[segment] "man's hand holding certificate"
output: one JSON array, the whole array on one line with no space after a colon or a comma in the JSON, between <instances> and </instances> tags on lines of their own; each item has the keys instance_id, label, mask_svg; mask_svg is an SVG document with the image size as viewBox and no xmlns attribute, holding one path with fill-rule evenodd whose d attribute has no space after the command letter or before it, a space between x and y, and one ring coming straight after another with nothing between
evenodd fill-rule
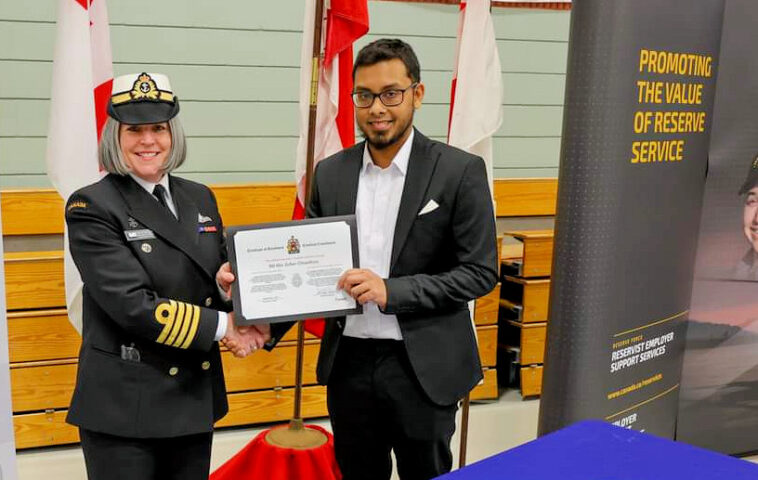
<instances>
[{"instance_id":1,"label":"man's hand holding certificate","mask_svg":"<svg viewBox=\"0 0 758 480\"><path fill-rule=\"evenodd\" d=\"M377 304L380 309L384 309L387 301L387 292L384 280L371 270L367 269L352 269L345 272L340 278L337 285L338 288L347 292L362 305L368 302L373 302Z\"/></svg>"},{"instance_id":2,"label":"man's hand holding certificate","mask_svg":"<svg viewBox=\"0 0 758 480\"><path fill-rule=\"evenodd\" d=\"M340 316L350 314L361 313L362 309L356 300L338 287L338 282L343 273L358 266L358 254L355 216L345 216L240 227L228 229L228 245L231 268L237 280L232 287L236 323L240 325L300 320L308 318ZM222 288L226 286L223 273L219 272L219 283Z\"/></svg>"}]
</instances>

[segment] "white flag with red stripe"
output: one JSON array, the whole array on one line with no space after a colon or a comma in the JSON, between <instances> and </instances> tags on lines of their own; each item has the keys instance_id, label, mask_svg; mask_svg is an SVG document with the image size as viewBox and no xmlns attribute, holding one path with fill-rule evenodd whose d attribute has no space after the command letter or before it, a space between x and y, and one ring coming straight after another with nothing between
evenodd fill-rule
<instances>
[{"instance_id":1,"label":"white flag with red stripe","mask_svg":"<svg viewBox=\"0 0 758 480\"><path fill-rule=\"evenodd\" d=\"M65 202L75 190L100 179L97 154L97 141L106 117L106 106L110 94L113 75L107 11L105 0L58 0L57 32L53 68L50 119L47 141L47 173L50 180ZM69 318L77 330L81 331L81 300L82 283L78 272L70 256L67 233L64 238L64 261L67 305Z\"/></svg>"},{"instance_id":2,"label":"white flag with red stripe","mask_svg":"<svg viewBox=\"0 0 758 480\"><path fill-rule=\"evenodd\" d=\"M313 167L321 160L355 143L354 111L351 96L352 88L353 42L365 34L369 29L367 0L332 0L324 11L322 41L324 47L323 66L320 70L318 80L318 97ZM305 8L300 75L300 132L297 150L295 173L297 185L297 196L292 219L300 219L305 217L305 191L308 130L314 29L316 9L316 0L307 0ZM323 322L307 321L305 329L321 337L323 331Z\"/></svg>"},{"instance_id":3,"label":"white flag with red stripe","mask_svg":"<svg viewBox=\"0 0 758 480\"><path fill-rule=\"evenodd\" d=\"M501 70L493 22L490 13L490 0L462 0L460 4L460 15L455 67L451 98L448 143L469 152L480 156L485 160L491 193L493 185L493 159L492 138L502 124L502 83Z\"/></svg>"},{"instance_id":4,"label":"white flag with red stripe","mask_svg":"<svg viewBox=\"0 0 758 480\"><path fill-rule=\"evenodd\" d=\"M490 0L461 0L454 74L451 91L448 143L483 158L485 162L491 196L493 191L493 158L492 137L502 125L502 92L501 69L493 24L490 12ZM469 306L471 314L472 327L476 335L474 320L475 302L471 301Z\"/></svg>"}]
</instances>

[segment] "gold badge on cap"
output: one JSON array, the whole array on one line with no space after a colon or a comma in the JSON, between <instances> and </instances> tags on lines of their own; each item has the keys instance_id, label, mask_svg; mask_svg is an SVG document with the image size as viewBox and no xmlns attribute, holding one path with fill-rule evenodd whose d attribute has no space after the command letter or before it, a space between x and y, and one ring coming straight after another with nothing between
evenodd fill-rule
<instances>
[{"instance_id":1,"label":"gold badge on cap","mask_svg":"<svg viewBox=\"0 0 758 480\"><path fill-rule=\"evenodd\" d=\"M140 99L145 98L155 100L159 98L159 92L154 80L146 73L142 73L134 83L131 93L133 99Z\"/></svg>"},{"instance_id":2,"label":"gold badge on cap","mask_svg":"<svg viewBox=\"0 0 758 480\"><path fill-rule=\"evenodd\" d=\"M112 104L115 105L135 100L157 100L169 102L174 102L174 97L171 92L159 89L154 79L148 74L143 72L136 79L130 91L118 94L114 94L111 99Z\"/></svg>"}]
</instances>

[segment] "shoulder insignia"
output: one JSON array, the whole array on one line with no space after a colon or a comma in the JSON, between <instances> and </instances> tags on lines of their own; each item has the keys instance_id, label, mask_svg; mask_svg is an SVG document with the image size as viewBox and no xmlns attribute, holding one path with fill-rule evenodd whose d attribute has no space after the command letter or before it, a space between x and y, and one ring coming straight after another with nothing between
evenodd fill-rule
<instances>
[{"instance_id":1,"label":"shoulder insignia","mask_svg":"<svg viewBox=\"0 0 758 480\"><path fill-rule=\"evenodd\" d=\"M178 301L170 300L168 303L164 302L159 304L154 311L156 321L164 326L156 342L165 345L184 349L188 348L194 339L199 325L200 313L200 309L198 306Z\"/></svg>"},{"instance_id":2,"label":"shoulder insignia","mask_svg":"<svg viewBox=\"0 0 758 480\"><path fill-rule=\"evenodd\" d=\"M86 209L88 205L87 203L83 201L77 200L78 201L73 201L69 203L67 207L67 211L70 211L77 208L84 209Z\"/></svg>"}]
</instances>

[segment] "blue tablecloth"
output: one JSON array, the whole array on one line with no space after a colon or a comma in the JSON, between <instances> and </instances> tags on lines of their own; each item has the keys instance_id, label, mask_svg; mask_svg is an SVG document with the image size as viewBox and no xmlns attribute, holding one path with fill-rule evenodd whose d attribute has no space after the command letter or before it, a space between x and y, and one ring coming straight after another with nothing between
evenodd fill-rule
<instances>
[{"instance_id":1,"label":"blue tablecloth","mask_svg":"<svg viewBox=\"0 0 758 480\"><path fill-rule=\"evenodd\" d=\"M758 480L758 465L742 460L681 443L660 438L598 421L583 421L566 428L438 478L448 480L502 479L515 480L716 480Z\"/></svg>"}]
</instances>

